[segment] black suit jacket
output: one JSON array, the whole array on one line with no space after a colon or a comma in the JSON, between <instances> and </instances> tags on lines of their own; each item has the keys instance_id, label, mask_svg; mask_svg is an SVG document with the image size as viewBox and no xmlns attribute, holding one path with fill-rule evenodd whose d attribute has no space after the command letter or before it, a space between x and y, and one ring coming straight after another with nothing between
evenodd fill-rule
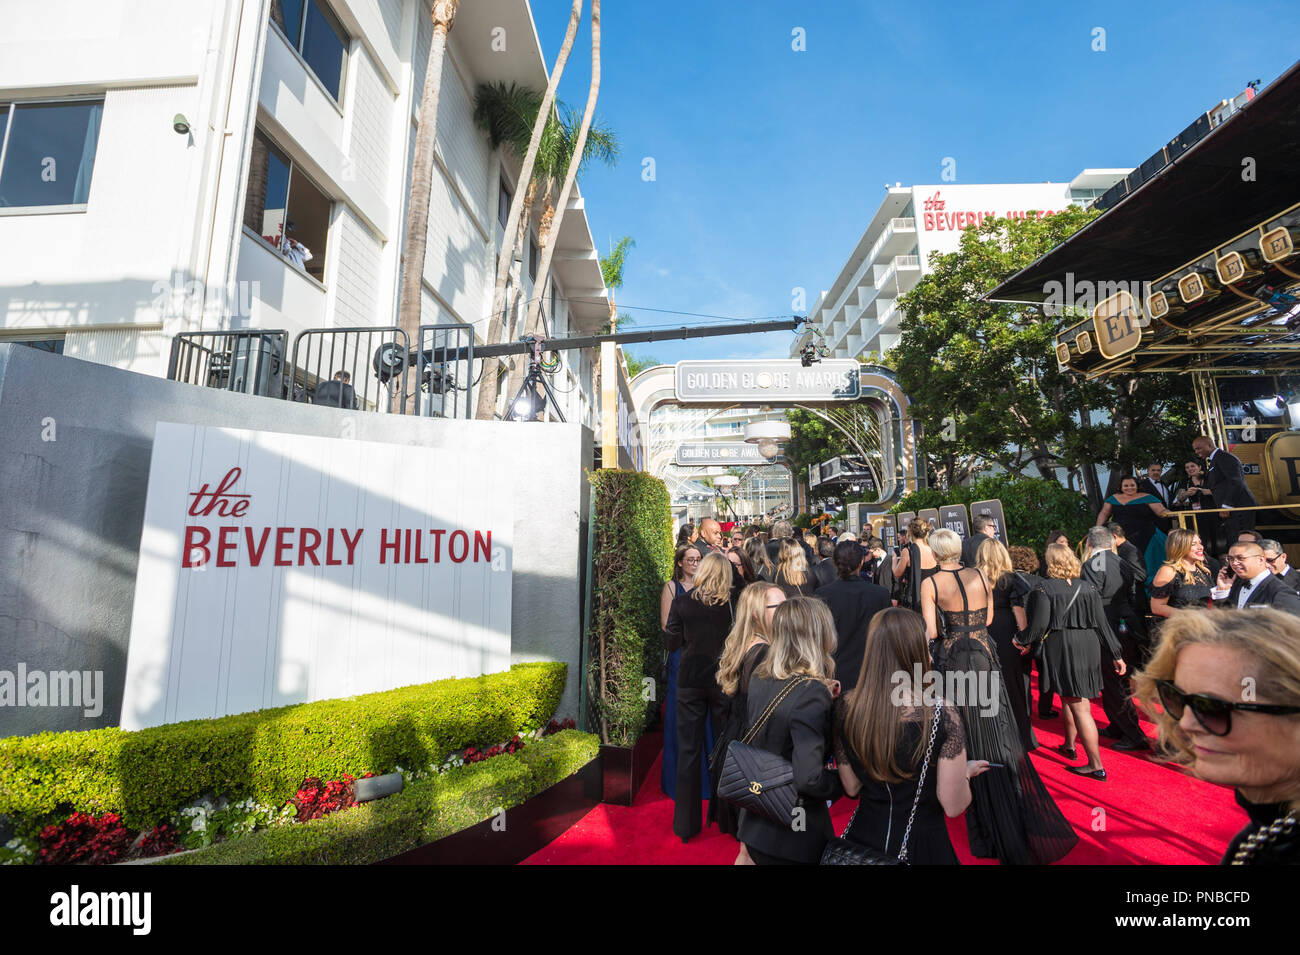
<instances>
[{"instance_id":1,"label":"black suit jacket","mask_svg":"<svg viewBox=\"0 0 1300 955\"><path fill-rule=\"evenodd\" d=\"M1132 607L1129 599L1132 588L1132 572L1117 555L1107 550L1097 552L1083 562L1080 578L1093 584L1100 595L1108 622L1114 630L1123 616L1132 612Z\"/></svg>"},{"instance_id":2,"label":"black suit jacket","mask_svg":"<svg viewBox=\"0 0 1300 955\"><path fill-rule=\"evenodd\" d=\"M889 591L885 588L855 576L847 580L837 580L818 589L815 596L823 600L830 608L837 632L837 644L835 652L836 671L835 676L841 683L842 694L855 688L863 660L867 629L873 616L881 610L890 608L892 604Z\"/></svg>"},{"instance_id":3,"label":"black suit jacket","mask_svg":"<svg viewBox=\"0 0 1300 955\"><path fill-rule=\"evenodd\" d=\"M1288 588L1300 592L1300 571L1293 567L1289 567L1285 575L1276 575Z\"/></svg>"},{"instance_id":4,"label":"black suit jacket","mask_svg":"<svg viewBox=\"0 0 1300 955\"><path fill-rule=\"evenodd\" d=\"M1205 480L1213 495L1215 505L1234 507L1254 506L1258 503L1246 485L1241 460L1220 448L1214 452L1208 465Z\"/></svg>"},{"instance_id":5,"label":"black suit jacket","mask_svg":"<svg viewBox=\"0 0 1300 955\"><path fill-rule=\"evenodd\" d=\"M1173 485L1162 481L1158 486L1145 477L1138 481L1138 490L1152 495L1158 498L1167 508L1172 506L1173 498L1175 493Z\"/></svg>"},{"instance_id":6,"label":"black suit jacket","mask_svg":"<svg viewBox=\"0 0 1300 955\"><path fill-rule=\"evenodd\" d=\"M781 756L792 763L794 781L804 813L803 826L799 829L789 823L779 824L747 811L740 813L738 835L741 842L764 853L797 862L814 864L819 861L826 843L834 834L826 801L836 799L842 792L837 772L824 767L833 750L830 743L832 699L826 685L814 679L794 687L750 741L751 745ZM748 695L748 723L753 726L788 681L753 677L750 683Z\"/></svg>"},{"instance_id":7,"label":"black suit jacket","mask_svg":"<svg viewBox=\"0 0 1300 955\"><path fill-rule=\"evenodd\" d=\"M962 540L962 563L967 567L974 567L979 546L987 539L993 539L982 533L974 534Z\"/></svg>"},{"instance_id":8,"label":"black suit jacket","mask_svg":"<svg viewBox=\"0 0 1300 955\"><path fill-rule=\"evenodd\" d=\"M1275 575L1269 574L1255 589L1246 600L1245 608L1260 607L1269 607L1289 612L1300 617L1300 595L1288 587ZM1227 598L1215 605L1236 610L1243 584L1241 579L1235 580Z\"/></svg>"},{"instance_id":9,"label":"black suit jacket","mask_svg":"<svg viewBox=\"0 0 1300 955\"><path fill-rule=\"evenodd\" d=\"M837 579L837 575L833 559L827 558L819 561L812 569L812 575L816 584L819 589L833 582Z\"/></svg>"},{"instance_id":10,"label":"black suit jacket","mask_svg":"<svg viewBox=\"0 0 1300 955\"><path fill-rule=\"evenodd\" d=\"M710 605L696 599L689 592L673 598L666 628L666 647L669 652L682 648L678 674L678 686L693 688L708 688L715 685L718 664L725 642L734 620L731 601L717 605Z\"/></svg>"},{"instance_id":11,"label":"black suit jacket","mask_svg":"<svg viewBox=\"0 0 1300 955\"><path fill-rule=\"evenodd\" d=\"M332 379L318 385L313 396L312 403L318 405L322 405L346 409L359 410L359 403L352 385Z\"/></svg>"}]
</instances>

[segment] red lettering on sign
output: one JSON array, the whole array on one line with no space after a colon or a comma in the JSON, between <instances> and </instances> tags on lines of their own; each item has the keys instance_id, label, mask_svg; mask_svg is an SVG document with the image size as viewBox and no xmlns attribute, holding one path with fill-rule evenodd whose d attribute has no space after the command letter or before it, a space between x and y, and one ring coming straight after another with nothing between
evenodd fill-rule
<instances>
[{"instance_id":1,"label":"red lettering on sign","mask_svg":"<svg viewBox=\"0 0 1300 955\"><path fill-rule=\"evenodd\" d=\"M250 556L250 565L254 567L259 566L269 538L271 530L269 527L263 528L259 541L255 546L253 538L253 529L246 526L245 531L246 540Z\"/></svg>"},{"instance_id":2,"label":"red lettering on sign","mask_svg":"<svg viewBox=\"0 0 1300 955\"><path fill-rule=\"evenodd\" d=\"M486 535L480 531L475 531L474 561L479 562L481 552L483 560L491 561L491 531L487 531Z\"/></svg>"},{"instance_id":3,"label":"red lettering on sign","mask_svg":"<svg viewBox=\"0 0 1300 955\"><path fill-rule=\"evenodd\" d=\"M340 532L344 539L348 554L347 559L347 563L352 566L355 562L355 549L362 535L362 529L358 528L354 536L349 539L347 530L341 528Z\"/></svg>"},{"instance_id":4,"label":"red lettering on sign","mask_svg":"<svg viewBox=\"0 0 1300 955\"><path fill-rule=\"evenodd\" d=\"M274 566L292 566L292 561L286 555L293 545L291 538L295 528L291 527L279 527L276 531L276 540Z\"/></svg>"},{"instance_id":5,"label":"red lettering on sign","mask_svg":"<svg viewBox=\"0 0 1300 955\"><path fill-rule=\"evenodd\" d=\"M419 564L428 564L428 558L422 556L422 549L423 531L415 535L414 559L413 562Z\"/></svg>"},{"instance_id":6,"label":"red lettering on sign","mask_svg":"<svg viewBox=\"0 0 1300 955\"><path fill-rule=\"evenodd\" d=\"M238 533L238 526L231 525L219 527L216 566L221 567L232 567L236 565L235 561L226 557L227 552L234 551L237 546L237 541L229 538L235 537Z\"/></svg>"},{"instance_id":7,"label":"red lettering on sign","mask_svg":"<svg viewBox=\"0 0 1300 955\"><path fill-rule=\"evenodd\" d=\"M440 562L440 550L441 536L446 533L446 529L431 529L430 533L433 535L434 541L433 562Z\"/></svg>"},{"instance_id":8,"label":"red lettering on sign","mask_svg":"<svg viewBox=\"0 0 1300 955\"><path fill-rule=\"evenodd\" d=\"M935 227L935 215L931 212L925 212L923 215L924 225L926 230L933 230Z\"/></svg>"},{"instance_id":9,"label":"red lettering on sign","mask_svg":"<svg viewBox=\"0 0 1300 955\"><path fill-rule=\"evenodd\" d=\"M457 530L452 532L449 538L449 555L452 561L459 563L464 561L468 555L469 549L469 541L468 534L462 530ZM461 545L461 552L459 557L456 556L456 545L459 538Z\"/></svg>"},{"instance_id":10,"label":"red lettering on sign","mask_svg":"<svg viewBox=\"0 0 1300 955\"><path fill-rule=\"evenodd\" d=\"M400 553L401 535L401 530L394 531L394 538L390 543L388 540L388 531L385 527L381 532L380 559L381 564L388 563L387 555L390 548L393 556L393 561L397 562Z\"/></svg>"},{"instance_id":11,"label":"red lettering on sign","mask_svg":"<svg viewBox=\"0 0 1300 955\"><path fill-rule=\"evenodd\" d=\"M200 567L207 563L210 558L210 553L206 545L210 539L210 533L207 529L200 526L187 526L185 531L182 566L186 568L193 567ZM201 553L201 557L197 556Z\"/></svg>"},{"instance_id":12,"label":"red lettering on sign","mask_svg":"<svg viewBox=\"0 0 1300 955\"><path fill-rule=\"evenodd\" d=\"M322 540L320 532L315 529L305 527L300 530L298 566L303 566L306 559L310 559L311 564L315 566L321 566L316 555L316 551ZM311 539L310 545L308 542L309 535Z\"/></svg>"},{"instance_id":13,"label":"red lettering on sign","mask_svg":"<svg viewBox=\"0 0 1300 955\"><path fill-rule=\"evenodd\" d=\"M251 503L251 495L230 493L230 489L234 486L242 472L240 468L234 467L227 472L216 489L210 491L207 483L203 484L200 490L189 495L193 500L188 511L189 516L208 516L215 509L218 517L243 517Z\"/></svg>"}]
</instances>

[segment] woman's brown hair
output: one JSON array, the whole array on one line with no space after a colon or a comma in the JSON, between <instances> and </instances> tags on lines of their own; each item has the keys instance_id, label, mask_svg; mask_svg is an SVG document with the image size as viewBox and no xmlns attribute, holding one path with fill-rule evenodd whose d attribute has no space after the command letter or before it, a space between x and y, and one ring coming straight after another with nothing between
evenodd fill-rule
<instances>
[{"instance_id":1,"label":"woman's brown hair","mask_svg":"<svg viewBox=\"0 0 1300 955\"><path fill-rule=\"evenodd\" d=\"M1046 552L1046 569L1048 578L1069 579L1078 578L1082 568L1081 563L1067 545L1058 543L1048 545Z\"/></svg>"},{"instance_id":2,"label":"woman's brown hair","mask_svg":"<svg viewBox=\"0 0 1300 955\"><path fill-rule=\"evenodd\" d=\"M856 758L871 779L884 783L897 783L916 774L903 772L899 756L910 756L909 762L919 771L935 713L918 698L910 701L923 712L921 731L917 746L911 754L900 754L903 708L897 696L900 686L912 686L916 673L930 667L924 620L920 614L906 608L889 608L874 615L868 628L863 660L856 688L846 696L841 742Z\"/></svg>"},{"instance_id":3,"label":"woman's brown hair","mask_svg":"<svg viewBox=\"0 0 1300 955\"><path fill-rule=\"evenodd\" d=\"M926 541L934 527L929 521L919 517L911 519L908 525L908 531L910 539L916 541Z\"/></svg>"},{"instance_id":4,"label":"woman's brown hair","mask_svg":"<svg viewBox=\"0 0 1300 955\"><path fill-rule=\"evenodd\" d=\"M780 578L787 584L800 587L808 582L807 561L803 548L792 538L784 538L781 543L778 555L778 565L777 572Z\"/></svg>"},{"instance_id":5,"label":"woman's brown hair","mask_svg":"<svg viewBox=\"0 0 1300 955\"><path fill-rule=\"evenodd\" d=\"M678 545L675 550L672 575L670 579L679 582L683 580L685 574L684 567L684 561L688 551L699 553L693 545Z\"/></svg>"},{"instance_id":6,"label":"woman's brown hair","mask_svg":"<svg viewBox=\"0 0 1300 955\"><path fill-rule=\"evenodd\" d=\"M734 625L726 639L719 663L717 680L726 696L734 696L738 690L741 664L755 638L766 639L766 606L769 592L782 590L777 585L763 581L748 585L742 592L737 603Z\"/></svg>"},{"instance_id":7,"label":"woman's brown hair","mask_svg":"<svg viewBox=\"0 0 1300 955\"><path fill-rule=\"evenodd\" d=\"M1162 565L1171 567L1177 575L1181 575L1185 583L1192 583L1194 579L1193 572L1185 566L1188 564L1208 575L1208 566L1202 561L1195 561L1190 557L1193 543L1199 536L1196 532L1182 528L1175 528L1170 531L1166 539L1166 558Z\"/></svg>"},{"instance_id":8,"label":"woman's brown hair","mask_svg":"<svg viewBox=\"0 0 1300 955\"><path fill-rule=\"evenodd\" d=\"M796 675L805 675L820 679L834 678L836 638L834 620L827 605L816 597L797 596L787 600L775 609L768 639L771 646L769 653L755 670L754 676L759 678L784 680Z\"/></svg>"}]
</instances>

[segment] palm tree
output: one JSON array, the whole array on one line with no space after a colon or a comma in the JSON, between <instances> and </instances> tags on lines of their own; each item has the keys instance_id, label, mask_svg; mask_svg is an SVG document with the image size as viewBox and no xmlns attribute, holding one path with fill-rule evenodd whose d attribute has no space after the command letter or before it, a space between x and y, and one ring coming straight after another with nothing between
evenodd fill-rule
<instances>
[{"instance_id":1,"label":"palm tree","mask_svg":"<svg viewBox=\"0 0 1300 955\"><path fill-rule=\"evenodd\" d=\"M551 114L558 84L572 47L580 19L583 0L573 0L570 19L555 66L550 75L547 88L540 104L520 172L520 181L527 184L531 181L543 131ZM497 342L502 336L505 318L506 286L514 259L515 250L520 246L519 226L527 188L517 189L512 199L504 234L512 242L507 249L504 241L498 260L491 315L485 341L489 344ZM489 420L494 414L497 392L497 376L500 365L500 359L488 358L483 360L476 418Z\"/></svg>"},{"instance_id":2,"label":"palm tree","mask_svg":"<svg viewBox=\"0 0 1300 955\"><path fill-rule=\"evenodd\" d=\"M404 246L404 262L399 303L399 327L408 335L408 345L416 345L422 305L422 283L426 253L429 205L432 186L437 128L437 116L446 40L455 18L459 0L434 0L432 7L433 35L426 64L423 92L418 120L416 148L413 164L407 228ZM412 396L403 400L414 403Z\"/></svg>"}]
</instances>

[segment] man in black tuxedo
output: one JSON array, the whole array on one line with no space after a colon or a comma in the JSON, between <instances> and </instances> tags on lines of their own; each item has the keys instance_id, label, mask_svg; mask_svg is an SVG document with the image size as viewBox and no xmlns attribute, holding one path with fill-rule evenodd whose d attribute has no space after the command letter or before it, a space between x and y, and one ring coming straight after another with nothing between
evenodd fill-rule
<instances>
[{"instance_id":1,"label":"man in black tuxedo","mask_svg":"<svg viewBox=\"0 0 1300 955\"><path fill-rule=\"evenodd\" d=\"M1221 508L1253 507L1259 504L1245 483L1241 460L1226 451L1216 448L1209 436L1197 436L1193 443L1194 452L1206 460L1205 482L1213 495L1215 506ZM1225 522L1228 541L1234 541L1242 530L1254 529L1256 512L1250 511L1239 513L1229 510Z\"/></svg>"},{"instance_id":2,"label":"man in black tuxedo","mask_svg":"<svg viewBox=\"0 0 1300 955\"><path fill-rule=\"evenodd\" d=\"M1216 606L1240 609L1271 607L1300 616L1300 595L1292 590L1272 573L1265 559L1263 548L1258 544L1247 542L1237 542L1230 547L1228 565L1221 569L1212 593Z\"/></svg>"},{"instance_id":3,"label":"man in black tuxedo","mask_svg":"<svg viewBox=\"0 0 1300 955\"><path fill-rule=\"evenodd\" d=\"M863 552L856 541L842 541L834 547L833 559L838 579L818 588L814 595L828 605L834 620L838 639L834 656L836 664L835 674L841 685L841 693L846 693L856 686L863 660L867 630L873 615L892 606L889 591L883 587L862 579L859 574L863 561Z\"/></svg>"},{"instance_id":4,"label":"man in black tuxedo","mask_svg":"<svg viewBox=\"0 0 1300 955\"><path fill-rule=\"evenodd\" d=\"M817 539L817 551L819 559L812 569L812 575L818 588L828 585L836 579L836 567L832 558L836 547L829 537L824 536Z\"/></svg>"},{"instance_id":5,"label":"man in black tuxedo","mask_svg":"<svg viewBox=\"0 0 1300 955\"><path fill-rule=\"evenodd\" d=\"M1127 663L1131 667L1136 657L1132 636L1139 626L1138 617L1131 604L1132 572L1115 552L1113 535L1104 527L1093 527L1087 534L1087 554L1079 577L1093 584L1101 596L1108 624L1120 640ZM1127 680L1115 673L1113 667L1103 666L1102 706L1109 723L1107 735L1118 740L1114 748L1130 751L1149 750L1149 743L1139 724ZM1120 637L1122 620L1128 632Z\"/></svg>"},{"instance_id":6,"label":"man in black tuxedo","mask_svg":"<svg viewBox=\"0 0 1300 955\"><path fill-rule=\"evenodd\" d=\"M980 514L972 517L971 528L972 532L970 536L964 539L962 543L962 562L965 567L974 567L979 547L986 539L996 539L994 519L986 515Z\"/></svg>"},{"instance_id":7,"label":"man in black tuxedo","mask_svg":"<svg viewBox=\"0 0 1300 955\"><path fill-rule=\"evenodd\" d=\"M1278 541L1265 539L1261 543L1269 569L1291 589L1300 592L1300 572L1288 565L1288 557L1283 547Z\"/></svg>"},{"instance_id":8,"label":"man in black tuxedo","mask_svg":"<svg viewBox=\"0 0 1300 955\"><path fill-rule=\"evenodd\" d=\"M1173 481L1167 481L1164 467L1160 464L1154 463L1147 466L1146 476L1138 481L1138 491L1156 496L1166 508L1172 508L1175 493ZM1157 519L1157 525L1164 533L1172 529L1172 519L1168 518Z\"/></svg>"}]
</instances>

